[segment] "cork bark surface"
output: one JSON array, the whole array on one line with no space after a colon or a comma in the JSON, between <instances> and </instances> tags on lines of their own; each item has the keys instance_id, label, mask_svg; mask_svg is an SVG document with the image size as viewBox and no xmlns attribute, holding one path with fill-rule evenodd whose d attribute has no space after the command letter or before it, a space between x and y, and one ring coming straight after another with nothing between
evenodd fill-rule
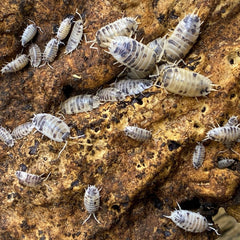
<instances>
[{"instance_id":1,"label":"cork bark surface","mask_svg":"<svg viewBox=\"0 0 240 240\"><path fill-rule=\"evenodd\" d=\"M66 148L58 159L58 154L64 144L52 141L38 133L33 133L15 143L14 147L10 148L0 141L0 201L0 239L13 239L138 239L190 239L201 240L218 238L213 231L207 231L200 234L186 232L175 225L171 220L163 217L175 209L177 200L184 209L198 211L208 217L209 222L219 206L224 206L230 214L239 221L239 195L240 165L238 160L232 167L225 169L218 169L216 164L219 157L240 158L237 154L225 148L221 143L210 141L206 143L206 156L202 167L195 171L192 165L192 155L196 144L204 139L206 134L217 121L222 127L232 115L240 116L239 94L240 64L240 5L238 0L222 1L149 0L139 1L132 0L54 1L13 1L3 0L0 12L0 62L1 66L15 58L22 50L20 39L24 29L29 23L28 19L34 21L42 29L33 40L43 51L47 42L55 36L54 31L67 14L75 14L76 7L85 20L85 32L88 40L94 40L96 32L99 28L124 16L138 17L139 27L136 38L146 43L171 31L186 14L193 12L196 8L200 10L199 15L202 22L201 33L195 44L184 60L189 68L209 77L219 87L207 97L189 98L168 93L163 89L154 87L137 96L127 97L125 101L116 103L106 103L91 112L65 116L65 122L71 127L71 136L85 134L82 138L69 140ZM101 87L114 81L116 77L123 69L112 64L116 61L103 49L95 50L90 48L91 44L84 42L70 55L64 55L64 46L60 46L57 58L52 64L53 70L46 65L35 69L29 65L19 72L0 75L0 124L4 127L11 129L27 121L37 113L49 113L55 115L59 109L59 105L70 96L85 93L95 93ZM88 216L83 203L84 192L88 185L94 185L101 188L101 207L96 215L101 224L97 224L92 216L83 226L82 223ZM36 188L30 188L20 185L14 173L21 168L38 175L51 172L49 179ZM125 136L123 130L126 125L134 125L151 130L154 138L141 144ZM240 144L236 144L232 149L240 154ZM27 45L22 51L27 54ZM80 78L73 77L76 73Z\"/></svg>"}]
</instances>

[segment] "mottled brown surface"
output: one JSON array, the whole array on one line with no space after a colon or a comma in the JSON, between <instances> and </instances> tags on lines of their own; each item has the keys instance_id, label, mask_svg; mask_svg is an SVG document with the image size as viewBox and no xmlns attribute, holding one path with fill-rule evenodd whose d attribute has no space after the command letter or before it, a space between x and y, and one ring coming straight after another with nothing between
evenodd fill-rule
<instances>
[{"instance_id":1,"label":"mottled brown surface","mask_svg":"<svg viewBox=\"0 0 240 240\"><path fill-rule=\"evenodd\" d=\"M64 144L53 142L36 132L17 142L12 149L0 142L0 198L1 202L0 233L1 239L167 239L217 239L215 233L207 231L201 234L192 234L177 228L171 220L163 217L175 209L177 200L182 208L197 211L200 205L210 205L213 211L203 211L209 220L219 206L234 206L228 210L234 216L240 215L234 211L239 203L239 191L240 167L238 162L230 168L221 170L216 167L217 157L222 156L239 159L238 155L230 151L218 153L226 148L221 144L209 141L206 144L206 158L202 167L197 170L193 168L191 160L195 144L204 138L212 123L225 124L230 116L235 115L240 116L239 103L240 41L239 37L240 15L240 1L198 1L138 1L66 1L10 1L4 0L0 12L1 53L0 60L1 66L21 52L20 37L30 18L43 29L34 40L43 50L46 43L54 36L53 29L69 13L74 13L76 8L85 16L87 39L92 40L100 27L123 16L138 16L139 26L137 38L146 43L169 32L168 29L174 28L181 19L196 8L200 8L200 16L202 21L201 34L193 48L185 59L186 63L198 72L211 77L212 82L220 86L217 92L212 92L208 97L195 99L168 94L163 90L155 87L145 92L143 96L131 97L120 103L107 103L91 112L66 117L65 121L72 127L72 135L85 133L86 137L76 140L70 140L59 160L58 153ZM28 120L35 113L46 112L55 114L60 103L68 97L79 93L94 92L105 83L112 81L122 69L113 65L114 59L102 50L97 51L89 48L90 44L83 41L82 45L70 55L64 55L64 47L61 46L57 59L52 63L53 69L45 66L36 70L29 66L19 72L0 76L0 124L11 129ZM101 207L96 216L102 224L98 225L93 217L82 227L82 223L88 214L84 209L83 201L84 189L89 183L101 188ZM51 173L50 178L36 189L30 189L19 184L14 174L22 164L26 165L29 172L36 174ZM122 131L127 124L135 125L152 131L155 140L139 143L124 136ZM240 153L240 143L233 149ZM73 78L71 74L78 74L82 79Z\"/></svg>"}]
</instances>

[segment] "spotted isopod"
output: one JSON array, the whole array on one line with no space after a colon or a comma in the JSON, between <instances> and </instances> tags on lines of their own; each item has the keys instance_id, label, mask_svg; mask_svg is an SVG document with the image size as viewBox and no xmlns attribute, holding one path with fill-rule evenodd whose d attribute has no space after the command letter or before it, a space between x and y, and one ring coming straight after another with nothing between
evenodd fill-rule
<instances>
[{"instance_id":1,"label":"spotted isopod","mask_svg":"<svg viewBox=\"0 0 240 240\"><path fill-rule=\"evenodd\" d=\"M49 177L50 173L49 173L47 177L45 178L42 177L43 173L42 175L38 175L32 174L22 171L16 171L16 173L15 173L18 179L20 184L30 187L35 187L40 184L44 181Z\"/></svg>"},{"instance_id":2,"label":"spotted isopod","mask_svg":"<svg viewBox=\"0 0 240 240\"><path fill-rule=\"evenodd\" d=\"M131 37L136 31L138 27L138 23L136 21L136 17L135 19L131 17L126 17L119 19L99 29L96 33L96 41L99 45L99 46L104 48L108 47L110 39L117 36L126 36Z\"/></svg>"},{"instance_id":3,"label":"spotted isopod","mask_svg":"<svg viewBox=\"0 0 240 240\"><path fill-rule=\"evenodd\" d=\"M234 126L238 125L239 121L238 123L238 116L233 116L231 117L230 117L228 121L224 126Z\"/></svg>"},{"instance_id":4,"label":"spotted isopod","mask_svg":"<svg viewBox=\"0 0 240 240\"><path fill-rule=\"evenodd\" d=\"M26 43L27 43L33 39L37 32L37 28L38 28L35 23L33 24L31 24L26 27L21 38L21 43L23 47L24 47Z\"/></svg>"},{"instance_id":5,"label":"spotted isopod","mask_svg":"<svg viewBox=\"0 0 240 240\"><path fill-rule=\"evenodd\" d=\"M84 205L86 209L90 214L83 222L82 224L83 224L93 215L96 221L100 224L99 220L96 218L95 213L99 208L100 204L100 190L102 190L97 188L93 185L91 185L85 190L84 199Z\"/></svg>"},{"instance_id":6,"label":"spotted isopod","mask_svg":"<svg viewBox=\"0 0 240 240\"><path fill-rule=\"evenodd\" d=\"M197 12L197 14L195 14L195 10L193 13L189 14L182 19L178 24L171 35L167 40L166 38L166 43L164 48L165 50L165 55L167 60L173 62L182 59L189 51L194 44L199 35L201 22Z\"/></svg>"},{"instance_id":7,"label":"spotted isopod","mask_svg":"<svg viewBox=\"0 0 240 240\"><path fill-rule=\"evenodd\" d=\"M12 136L8 130L1 126L0 127L0 140L4 142L7 146L12 147L14 145L14 141L12 137Z\"/></svg>"},{"instance_id":8,"label":"spotted isopod","mask_svg":"<svg viewBox=\"0 0 240 240\"><path fill-rule=\"evenodd\" d=\"M135 126L128 126L126 127L125 127L124 131L126 135L127 136L135 140L140 141L144 141L148 140L152 138L152 133L149 131L145 129L140 128Z\"/></svg>"},{"instance_id":9,"label":"spotted isopod","mask_svg":"<svg viewBox=\"0 0 240 240\"><path fill-rule=\"evenodd\" d=\"M126 97L124 93L118 89L113 87L107 87L109 88L104 88L100 90L96 93L97 96L101 102L116 101L123 101L125 98Z\"/></svg>"},{"instance_id":10,"label":"spotted isopod","mask_svg":"<svg viewBox=\"0 0 240 240\"><path fill-rule=\"evenodd\" d=\"M10 62L4 66L1 70L2 74L7 73L14 72L18 71L22 69L28 64L29 60L29 59L26 54L23 54L18 56L17 55L16 59Z\"/></svg>"},{"instance_id":11,"label":"spotted isopod","mask_svg":"<svg viewBox=\"0 0 240 240\"><path fill-rule=\"evenodd\" d=\"M148 47L155 51L155 52L157 56L157 61L159 62L161 59L164 52L163 49L164 51L164 45L166 37L160 37L158 38L157 38L147 44Z\"/></svg>"},{"instance_id":12,"label":"spotted isopod","mask_svg":"<svg viewBox=\"0 0 240 240\"><path fill-rule=\"evenodd\" d=\"M205 148L203 144L201 143L200 143L197 145L196 146L194 150L192 161L194 168L197 169L202 166L205 156Z\"/></svg>"},{"instance_id":13,"label":"spotted isopod","mask_svg":"<svg viewBox=\"0 0 240 240\"><path fill-rule=\"evenodd\" d=\"M57 37L60 41L66 38L69 32L70 32L72 21L74 17L73 15L70 15L64 19L61 23L58 29L57 36Z\"/></svg>"},{"instance_id":14,"label":"spotted isopod","mask_svg":"<svg viewBox=\"0 0 240 240\"><path fill-rule=\"evenodd\" d=\"M29 54L31 66L36 67L38 67L40 65L42 58L41 50L40 49L38 45L36 44L31 44L29 48Z\"/></svg>"},{"instance_id":15,"label":"spotted isopod","mask_svg":"<svg viewBox=\"0 0 240 240\"><path fill-rule=\"evenodd\" d=\"M26 136L31 133L32 129L33 131L34 126L32 122L28 122L24 123L20 125L13 129L13 130L11 134L14 139L20 139Z\"/></svg>"},{"instance_id":16,"label":"spotted isopod","mask_svg":"<svg viewBox=\"0 0 240 240\"><path fill-rule=\"evenodd\" d=\"M52 68L49 63L54 61L55 57L56 58L59 46L59 42L60 43L57 39L54 38L50 40L47 44L43 53L43 61L46 62L42 65L41 66L45 65L46 63Z\"/></svg>"},{"instance_id":17,"label":"spotted isopod","mask_svg":"<svg viewBox=\"0 0 240 240\"><path fill-rule=\"evenodd\" d=\"M99 107L100 103L101 103L98 96L90 95L86 94L84 95L78 95L70 98L65 101L61 104L61 112L65 114L75 114L81 112L85 112L90 111L98 107Z\"/></svg>"},{"instance_id":18,"label":"spotted isopod","mask_svg":"<svg viewBox=\"0 0 240 240\"><path fill-rule=\"evenodd\" d=\"M76 21L75 22L69 38L65 49L65 54L69 54L70 53L76 49L78 45L81 41L83 34L83 21L81 16L77 11L75 12L79 15L80 19Z\"/></svg>"},{"instance_id":19,"label":"spotted isopod","mask_svg":"<svg viewBox=\"0 0 240 240\"><path fill-rule=\"evenodd\" d=\"M153 81L145 79L125 79L118 81L110 85L118 89L126 95L126 96L139 94L140 93L149 88L153 86Z\"/></svg>"},{"instance_id":20,"label":"spotted isopod","mask_svg":"<svg viewBox=\"0 0 240 240\"><path fill-rule=\"evenodd\" d=\"M232 165L235 161L234 159L223 159L219 160L217 164L218 168L219 168L221 169L226 168Z\"/></svg>"},{"instance_id":21,"label":"spotted isopod","mask_svg":"<svg viewBox=\"0 0 240 240\"><path fill-rule=\"evenodd\" d=\"M165 217L170 219L179 227L187 231L196 233L203 232L206 230L211 231L209 230L214 230L217 235L220 235L215 228L211 227L212 223L208 223L207 219L203 216L201 214L186 210L182 210L179 204L177 203L179 210L172 211L170 216L162 215Z\"/></svg>"},{"instance_id":22,"label":"spotted isopod","mask_svg":"<svg viewBox=\"0 0 240 240\"><path fill-rule=\"evenodd\" d=\"M162 81L162 85L167 91L183 96L192 97L197 97L204 96L208 95L211 91L216 91L213 87L215 86L209 78L202 75L198 73L188 70L184 69L174 66L169 65L164 67L162 71L164 75L160 76L160 81ZM162 80L161 79L162 76Z\"/></svg>"}]
</instances>

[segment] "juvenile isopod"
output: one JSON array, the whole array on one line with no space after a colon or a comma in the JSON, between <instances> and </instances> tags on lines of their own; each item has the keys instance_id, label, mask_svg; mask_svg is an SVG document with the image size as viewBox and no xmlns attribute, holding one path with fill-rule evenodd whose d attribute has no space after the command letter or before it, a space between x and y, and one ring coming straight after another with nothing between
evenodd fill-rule
<instances>
[{"instance_id":1,"label":"juvenile isopod","mask_svg":"<svg viewBox=\"0 0 240 240\"><path fill-rule=\"evenodd\" d=\"M125 17L120 19L119 19L103 27L96 32L96 41L99 45L99 46L104 48L108 47L110 39L111 39L117 36L126 36L131 37L136 31L138 27L138 23L136 21L136 17L135 19L131 17Z\"/></svg>"},{"instance_id":2,"label":"juvenile isopod","mask_svg":"<svg viewBox=\"0 0 240 240\"><path fill-rule=\"evenodd\" d=\"M217 235L221 235L217 232L217 230L210 226L214 224L208 223L207 219L203 216L201 214L186 210L182 210L179 204L177 203L179 210L172 211L170 216L162 215L165 217L170 219L179 227L187 231L196 233L203 232L206 230L211 231L209 230L214 230Z\"/></svg>"},{"instance_id":3,"label":"juvenile isopod","mask_svg":"<svg viewBox=\"0 0 240 240\"><path fill-rule=\"evenodd\" d=\"M98 107L99 107L100 103L101 103L98 96L90 95L86 94L84 95L78 95L70 98L65 101L61 104L61 112L65 114L75 114L81 112L85 112L90 111Z\"/></svg>"},{"instance_id":4,"label":"juvenile isopod","mask_svg":"<svg viewBox=\"0 0 240 240\"><path fill-rule=\"evenodd\" d=\"M141 93L145 90L153 86L153 82L152 80L142 79L124 79L119 81L118 81L112 84L110 84L114 87L118 89L122 92L127 96L134 95Z\"/></svg>"},{"instance_id":5,"label":"juvenile isopod","mask_svg":"<svg viewBox=\"0 0 240 240\"><path fill-rule=\"evenodd\" d=\"M83 21L81 16L77 11L75 12L79 15L80 19L76 21L75 22L69 38L65 49L65 54L69 54L70 53L76 49L78 45L81 41L83 34Z\"/></svg>"},{"instance_id":6,"label":"juvenile isopod","mask_svg":"<svg viewBox=\"0 0 240 240\"><path fill-rule=\"evenodd\" d=\"M32 174L22 171L16 171L16 173L15 173L18 179L20 184L30 187L35 187L40 184L44 181L49 177L50 173L48 175L46 178L44 178L41 176L45 174L39 175Z\"/></svg>"},{"instance_id":7,"label":"juvenile isopod","mask_svg":"<svg viewBox=\"0 0 240 240\"><path fill-rule=\"evenodd\" d=\"M42 58L41 50L40 49L38 45L36 44L31 44L29 48L29 54L31 66L36 67L38 67L40 65Z\"/></svg>"},{"instance_id":8,"label":"juvenile isopod","mask_svg":"<svg viewBox=\"0 0 240 240\"><path fill-rule=\"evenodd\" d=\"M156 58L158 59L158 63L160 61L162 57L164 52L163 49L164 51L164 46L166 38L166 37L161 37L157 38L147 44L147 46L153 50L154 50L154 53L155 51L157 57Z\"/></svg>"},{"instance_id":9,"label":"juvenile isopod","mask_svg":"<svg viewBox=\"0 0 240 240\"><path fill-rule=\"evenodd\" d=\"M239 121L238 123L238 116L233 116L231 117L230 117L228 121L224 126L234 126L238 125Z\"/></svg>"},{"instance_id":10,"label":"juvenile isopod","mask_svg":"<svg viewBox=\"0 0 240 240\"><path fill-rule=\"evenodd\" d=\"M166 41L165 48L164 46L166 59L169 61L174 62L183 58L189 51L194 44L199 35L201 22L198 13L192 12L194 13L189 14L182 19L178 24L171 35Z\"/></svg>"},{"instance_id":11,"label":"juvenile isopod","mask_svg":"<svg viewBox=\"0 0 240 240\"><path fill-rule=\"evenodd\" d=\"M108 46L109 52L118 62L124 65L129 68L133 69L137 71L148 72L154 69L156 62L156 52L147 46L131 38L123 36L117 36L110 40L110 42Z\"/></svg>"},{"instance_id":12,"label":"juvenile isopod","mask_svg":"<svg viewBox=\"0 0 240 240\"><path fill-rule=\"evenodd\" d=\"M100 223L97 218L96 219L95 212L99 209L100 203L100 190L102 190L97 188L93 185L90 185L86 190L84 196L84 203L85 209L91 214L83 221L82 225L83 224L93 215L96 221L100 224Z\"/></svg>"},{"instance_id":13,"label":"juvenile isopod","mask_svg":"<svg viewBox=\"0 0 240 240\"><path fill-rule=\"evenodd\" d=\"M34 126L32 122L28 122L24 123L20 125L13 129L13 130L11 134L14 139L20 139L26 136L31 133L32 129L33 131Z\"/></svg>"},{"instance_id":14,"label":"juvenile isopod","mask_svg":"<svg viewBox=\"0 0 240 240\"><path fill-rule=\"evenodd\" d=\"M12 137L12 136L8 130L1 126L0 127L0 140L4 142L7 146L12 147L14 145L14 141Z\"/></svg>"},{"instance_id":15,"label":"juvenile isopod","mask_svg":"<svg viewBox=\"0 0 240 240\"><path fill-rule=\"evenodd\" d=\"M123 101L125 98L126 97L124 93L118 89L113 87L107 87L109 88L104 88L98 91L96 95L99 99L100 102L117 101Z\"/></svg>"},{"instance_id":16,"label":"juvenile isopod","mask_svg":"<svg viewBox=\"0 0 240 240\"><path fill-rule=\"evenodd\" d=\"M27 43L33 39L37 32L37 28L40 28L38 27L37 27L35 23L28 25L25 29L21 38L21 43L23 47L27 44L25 43Z\"/></svg>"},{"instance_id":17,"label":"juvenile isopod","mask_svg":"<svg viewBox=\"0 0 240 240\"><path fill-rule=\"evenodd\" d=\"M226 168L232 165L235 161L234 159L223 159L219 160L217 164L218 168L219 168L221 169Z\"/></svg>"},{"instance_id":18,"label":"juvenile isopod","mask_svg":"<svg viewBox=\"0 0 240 240\"><path fill-rule=\"evenodd\" d=\"M203 144L201 143L200 143L197 145L196 146L194 150L192 161L194 168L197 169L200 167L201 167L205 157L205 148Z\"/></svg>"},{"instance_id":19,"label":"juvenile isopod","mask_svg":"<svg viewBox=\"0 0 240 240\"><path fill-rule=\"evenodd\" d=\"M149 131L145 129L140 128L135 126L128 126L126 127L125 127L124 131L126 135L127 136L135 140L140 141L144 141L148 140L152 138L152 133Z\"/></svg>"},{"instance_id":20,"label":"juvenile isopod","mask_svg":"<svg viewBox=\"0 0 240 240\"><path fill-rule=\"evenodd\" d=\"M73 15L70 15L64 19L61 23L58 29L57 36L57 37L60 41L66 38L69 32L70 32L72 21L74 17Z\"/></svg>"},{"instance_id":21,"label":"juvenile isopod","mask_svg":"<svg viewBox=\"0 0 240 240\"><path fill-rule=\"evenodd\" d=\"M168 91L182 96L193 97L197 97L204 96L208 95L211 91L216 91L213 87L215 86L209 78L202 75L198 73L188 70L173 66L168 65L164 67L162 71L163 75L161 76L160 74L160 83L162 80L162 86Z\"/></svg>"},{"instance_id":22,"label":"juvenile isopod","mask_svg":"<svg viewBox=\"0 0 240 240\"><path fill-rule=\"evenodd\" d=\"M23 54L18 56L17 55L16 59L10 62L4 66L1 70L2 74L7 73L14 72L18 71L22 69L28 64L29 60L29 59L26 54Z\"/></svg>"}]
</instances>

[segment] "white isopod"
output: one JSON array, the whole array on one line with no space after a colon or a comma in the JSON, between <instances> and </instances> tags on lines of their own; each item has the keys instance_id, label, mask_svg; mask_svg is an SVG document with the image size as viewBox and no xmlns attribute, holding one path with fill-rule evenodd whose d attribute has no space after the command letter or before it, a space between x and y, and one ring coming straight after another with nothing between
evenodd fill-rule
<instances>
[{"instance_id":1,"label":"white isopod","mask_svg":"<svg viewBox=\"0 0 240 240\"><path fill-rule=\"evenodd\" d=\"M74 25L69 38L65 49L65 54L69 54L70 53L76 49L78 45L81 41L83 34L83 21L81 15L76 11L80 18L78 21L75 21Z\"/></svg>"},{"instance_id":2,"label":"white isopod","mask_svg":"<svg viewBox=\"0 0 240 240\"><path fill-rule=\"evenodd\" d=\"M60 41L66 38L69 32L70 32L72 21L74 17L75 16L71 15L67 17L61 22L61 23L58 29L57 36L57 37Z\"/></svg>"},{"instance_id":3,"label":"white isopod","mask_svg":"<svg viewBox=\"0 0 240 240\"><path fill-rule=\"evenodd\" d=\"M90 185L85 191L84 198L84 205L86 209L90 214L83 222L82 224L83 224L93 215L96 221L100 224L100 223L97 218L96 219L95 212L99 209L100 203L100 193L101 189L96 188L94 185Z\"/></svg>"},{"instance_id":4,"label":"white isopod","mask_svg":"<svg viewBox=\"0 0 240 240\"><path fill-rule=\"evenodd\" d=\"M122 80L121 80L111 84L114 87L118 89L122 92L127 96L134 95L141 93L145 90L153 86L153 81L145 79L124 79Z\"/></svg>"},{"instance_id":5,"label":"white isopod","mask_svg":"<svg viewBox=\"0 0 240 240\"><path fill-rule=\"evenodd\" d=\"M14 141L12 137L12 136L8 130L1 126L0 127L0 140L4 142L7 146L12 147L14 145Z\"/></svg>"},{"instance_id":6,"label":"white isopod","mask_svg":"<svg viewBox=\"0 0 240 240\"><path fill-rule=\"evenodd\" d=\"M29 48L29 54L31 66L36 67L38 67L40 65L42 58L41 50L40 49L38 45L36 44L31 44Z\"/></svg>"},{"instance_id":7,"label":"white isopod","mask_svg":"<svg viewBox=\"0 0 240 240\"><path fill-rule=\"evenodd\" d=\"M117 101L123 101L125 98L126 97L124 93L118 89L113 87L107 87L109 88L104 88L100 90L96 93L96 96L99 98L100 102Z\"/></svg>"},{"instance_id":8,"label":"white isopod","mask_svg":"<svg viewBox=\"0 0 240 240\"><path fill-rule=\"evenodd\" d=\"M29 59L26 54L23 54L18 56L17 55L16 59L10 62L4 66L1 70L2 74L7 73L14 72L18 71L22 69L28 64L29 60Z\"/></svg>"},{"instance_id":9,"label":"white isopod","mask_svg":"<svg viewBox=\"0 0 240 240\"><path fill-rule=\"evenodd\" d=\"M16 173L15 173L18 179L19 179L19 183L26 186L31 187L35 187L40 184L44 181L46 181L50 174L50 172L46 178L44 178L41 176L45 174L39 175L32 174L22 171L16 171Z\"/></svg>"},{"instance_id":10,"label":"white isopod","mask_svg":"<svg viewBox=\"0 0 240 240\"><path fill-rule=\"evenodd\" d=\"M129 68L133 69L137 71L148 72L154 69L156 62L156 55L155 51L143 44L131 38L123 36L117 36L110 40L110 42L108 46L109 50L108 54L109 53L120 63L124 65Z\"/></svg>"},{"instance_id":11,"label":"white isopod","mask_svg":"<svg viewBox=\"0 0 240 240\"><path fill-rule=\"evenodd\" d=\"M81 112L85 112L90 111L98 107L101 103L98 96L90 95L86 94L84 95L78 95L70 98L65 101L61 104L61 112L65 114L75 114Z\"/></svg>"},{"instance_id":12,"label":"white isopod","mask_svg":"<svg viewBox=\"0 0 240 240\"><path fill-rule=\"evenodd\" d=\"M183 58L189 51L194 44L199 35L201 22L197 12L195 15L195 10L193 13L189 14L180 21L169 38L166 41L165 48L164 46L166 59L169 61L174 62Z\"/></svg>"},{"instance_id":13,"label":"white isopod","mask_svg":"<svg viewBox=\"0 0 240 240\"><path fill-rule=\"evenodd\" d=\"M179 227L187 231L196 233L203 232L206 230L211 231L209 230L214 230L217 235L221 235L217 232L217 230L210 226L214 224L208 223L207 219L203 216L201 214L186 210L182 210L179 204L177 203L179 210L172 211L170 216L162 215L165 217L170 219Z\"/></svg>"},{"instance_id":14,"label":"white isopod","mask_svg":"<svg viewBox=\"0 0 240 240\"><path fill-rule=\"evenodd\" d=\"M27 43L33 39L37 32L37 28L38 28L35 23L33 24L31 24L26 27L21 38L21 43L23 47L24 47L26 43Z\"/></svg>"},{"instance_id":15,"label":"white isopod","mask_svg":"<svg viewBox=\"0 0 240 240\"><path fill-rule=\"evenodd\" d=\"M160 83L162 80L162 86L168 91L182 96L193 97L197 97L204 96L208 95L211 91L217 91L212 87L216 86L210 79L198 73L188 70L173 66L168 65L164 67L162 71L164 75L160 75Z\"/></svg>"},{"instance_id":16,"label":"white isopod","mask_svg":"<svg viewBox=\"0 0 240 240\"><path fill-rule=\"evenodd\" d=\"M117 36L126 36L131 37L136 31L138 27L138 23L136 21L136 17L135 19L131 17L124 17L103 27L96 32L96 40L94 40L94 44L95 42L96 41L99 45L100 46L104 48L108 47L110 39L111 39Z\"/></svg>"},{"instance_id":17,"label":"white isopod","mask_svg":"<svg viewBox=\"0 0 240 240\"><path fill-rule=\"evenodd\" d=\"M152 134L151 131L134 126L128 126L126 127L125 127L124 131L126 135L127 136L135 140L140 141L144 141L148 140L152 138Z\"/></svg>"},{"instance_id":18,"label":"white isopod","mask_svg":"<svg viewBox=\"0 0 240 240\"><path fill-rule=\"evenodd\" d=\"M32 122L28 122L24 123L20 125L13 129L13 130L11 134L14 139L20 139L26 136L31 133L32 129L33 131L34 126Z\"/></svg>"},{"instance_id":19,"label":"white isopod","mask_svg":"<svg viewBox=\"0 0 240 240\"><path fill-rule=\"evenodd\" d=\"M158 38L157 38L147 44L148 47L155 51L155 52L157 56L158 62L160 61L164 52L163 49L164 51L164 46L166 38L167 37L160 37Z\"/></svg>"},{"instance_id":20,"label":"white isopod","mask_svg":"<svg viewBox=\"0 0 240 240\"><path fill-rule=\"evenodd\" d=\"M197 169L202 166L205 156L205 148L203 144L201 143L200 143L195 147L193 156L192 161L194 168Z\"/></svg>"},{"instance_id":21,"label":"white isopod","mask_svg":"<svg viewBox=\"0 0 240 240\"><path fill-rule=\"evenodd\" d=\"M238 125L239 121L238 123L238 116L233 116L231 117L230 117L228 121L224 126L234 126Z\"/></svg>"},{"instance_id":22,"label":"white isopod","mask_svg":"<svg viewBox=\"0 0 240 240\"><path fill-rule=\"evenodd\" d=\"M234 159L223 159L219 160L217 164L218 168L219 168L221 169L226 168L232 165L235 161Z\"/></svg>"}]
</instances>

